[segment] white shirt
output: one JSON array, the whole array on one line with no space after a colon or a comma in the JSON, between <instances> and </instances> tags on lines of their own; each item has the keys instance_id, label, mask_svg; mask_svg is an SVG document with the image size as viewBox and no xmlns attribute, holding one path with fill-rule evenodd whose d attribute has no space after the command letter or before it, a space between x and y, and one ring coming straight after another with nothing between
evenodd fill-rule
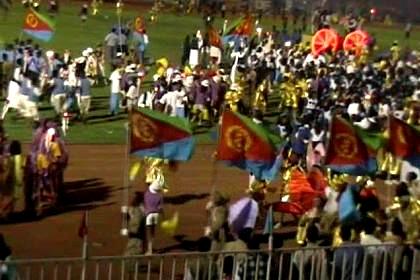
<instances>
[{"instance_id":1,"label":"white shirt","mask_svg":"<svg viewBox=\"0 0 420 280\"><path fill-rule=\"evenodd\" d=\"M182 89L181 91L172 91L165 94L159 101L160 103L171 107L172 111L171 109L170 115L172 116L176 116L176 113L175 108L181 108L183 107L183 103L186 99L186 97L185 93Z\"/></svg>"},{"instance_id":2,"label":"white shirt","mask_svg":"<svg viewBox=\"0 0 420 280\"><path fill-rule=\"evenodd\" d=\"M358 103L350 103L348 107L347 112L349 115L350 116L354 115L358 115L360 111L360 104Z\"/></svg>"},{"instance_id":3,"label":"white shirt","mask_svg":"<svg viewBox=\"0 0 420 280\"><path fill-rule=\"evenodd\" d=\"M369 129L371 125L371 123L367 117L363 118L360 122L355 122L354 124L359 127L363 129Z\"/></svg>"},{"instance_id":4,"label":"white shirt","mask_svg":"<svg viewBox=\"0 0 420 280\"><path fill-rule=\"evenodd\" d=\"M385 117L389 116L389 115L391 111L391 109L389 105L385 103L385 104L380 103L379 106L378 115L381 117Z\"/></svg>"},{"instance_id":5,"label":"white shirt","mask_svg":"<svg viewBox=\"0 0 420 280\"><path fill-rule=\"evenodd\" d=\"M138 106L142 108L148 108L152 109L153 107L154 94L155 93L146 91L142 94L141 95L138 101Z\"/></svg>"},{"instance_id":6,"label":"white shirt","mask_svg":"<svg viewBox=\"0 0 420 280\"><path fill-rule=\"evenodd\" d=\"M134 99L138 98L138 93L137 89L135 85L131 85L128 90L126 94L127 97L131 99Z\"/></svg>"},{"instance_id":7,"label":"white shirt","mask_svg":"<svg viewBox=\"0 0 420 280\"><path fill-rule=\"evenodd\" d=\"M110 76L111 86L111 93L119 93L120 91L120 85L121 75L119 70L117 69L112 72Z\"/></svg>"}]
</instances>

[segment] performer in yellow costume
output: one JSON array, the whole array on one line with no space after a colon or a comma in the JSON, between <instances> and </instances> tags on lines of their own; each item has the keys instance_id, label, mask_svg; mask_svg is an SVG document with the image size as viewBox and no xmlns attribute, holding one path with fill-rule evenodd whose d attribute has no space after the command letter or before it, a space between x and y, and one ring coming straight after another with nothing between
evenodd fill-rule
<instances>
[{"instance_id":1,"label":"performer in yellow costume","mask_svg":"<svg viewBox=\"0 0 420 280\"><path fill-rule=\"evenodd\" d=\"M417 243L419 238L420 220L420 201L411 196L407 188L403 185L399 185L396 190L397 194L392 205L387 208L387 212L388 216L394 218L398 218L402 223L405 231L407 235L407 241L410 242Z\"/></svg>"},{"instance_id":2,"label":"performer in yellow costume","mask_svg":"<svg viewBox=\"0 0 420 280\"><path fill-rule=\"evenodd\" d=\"M393 63L395 63L400 59L401 53L401 49L398 43L398 41L394 41L392 47L390 49L392 60Z\"/></svg>"},{"instance_id":3,"label":"performer in yellow costume","mask_svg":"<svg viewBox=\"0 0 420 280\"><path fill-rule=\"evenodd\" d=\"M164 173L165 165L167 165L168 161L163 159L146 157L144 160L145 168L145 172L146 176L145 180L146 184L150 184L159 178L165 178ZM164 179L165 183L163 187L164 192L166 192L169 190L165 180Z\"/></svg>"},{"instance_id":4,"label":"performer in yellow costume","mask_svg":"<svg viewBox=\"0 0 420 280\"><path fill-rule=\"evenodd\" d=\"M267 105L268 84L267 80L264 80L258 87L254 95L252 103L252 107L254 110L258 110L264 113L265 113Z\"/></svg>"},{"instance_id":5,"label":"performer in yellow costume","mask_svg":"<svg viewBox=\"0 0 420 280\"><path fill-rule=\"evenodd\" d=\"M167 58L163 57L159 59L156 62L157 69L156 74L160 77L165 77L166 73L166 69L167 70L169 66L169 62Z\"/></svg>"},{"instance_id":6,"label":"performer in yellow costume","mask_svg":"<svg viewBox=\"0 0 420 280\"><path fill-rule=\"evenodd\" d=\"M239 110L239 104L243 97L243 89L239 84L235 83L230 86L230 87L228 91L226 92L225 97L225 103L229 109L233 111L234 112L238 112Z\"/></svg>"}]
</instances>

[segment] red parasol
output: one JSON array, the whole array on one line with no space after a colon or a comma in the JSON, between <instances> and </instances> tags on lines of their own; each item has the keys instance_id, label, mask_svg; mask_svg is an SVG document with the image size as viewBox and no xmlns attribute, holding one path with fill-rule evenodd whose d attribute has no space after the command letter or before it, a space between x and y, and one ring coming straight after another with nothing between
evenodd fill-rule
<instances>
[{"instance_id":1,"label":"red parasol","mask_svg":"<svg viewBox=\"0 0 420 280\"><path fill-rule=\"evenodd\" d=\"M321 54L329 50L335 51L334 52L339 50L341 46L341 40L339 35L335 30L331 29L322 29L318 31L317 31L313 37L312 38L311 46L312 52L312 54L316 56Z\"/></svg>"},{"instance_id":2,"label":"red parasol","mask_svg":"<svg viewBox=\"0 0 420 280\"><path fill-rule=\"evenodd\" d=\"M345 38L343 44L343 49L346 51L354 51L356 55L360 55L362 50L369 44L370 37L368 33L359 29L348 34Z\"/></svg>"}]
</instances>

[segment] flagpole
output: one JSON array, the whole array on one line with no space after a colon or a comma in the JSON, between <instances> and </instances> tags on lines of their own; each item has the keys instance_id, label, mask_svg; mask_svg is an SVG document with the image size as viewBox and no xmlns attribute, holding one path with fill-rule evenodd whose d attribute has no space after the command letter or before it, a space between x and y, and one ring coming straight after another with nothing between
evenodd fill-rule
<instances>
[{"instance_id":1,"label":"flagpole","mask_svg":"<svg viewBox=\"0 0 420 280\"><path fill-rule=\"evenodd\" d=\"M216 187L218 174L218 170L217 159L218 155L217 154L217 149L216 151L216 155L214 159L213 158L212 173L212 177L211 184L212 188L211 193L212 195L216 191ZM223 121L223 117L224 111L223 111L220 117L220 120L218 124L217 139L217 147L219 146L221 139L221 129Z\"/></svg>"},{"instance_id":2,"label":"flagpole","mask_svg":"<svg viewBox=\"0 0 420 280\"><path fill-rule=\"evenodd\" d=\"M118 29L118 35L120 50L122 53L122 44L121 27L121 23L122 5L122 0L120 0L116 3L117 11Z\"/></svg>"},{"instance_id":3,"label":"flagpole","mask_svg":"<svg viewBox=\"0 0 420 280\"><path fill-rule=\"evenodd\" d=\"M86 269L88 257L88 230L83 236L83 241L82 254L83 264L81 280L85 280L86 278ZM88 228L89 216L89 212L87 209L85 212L85 224L86 228Z\"/></svg>"},{"instance_id":4,"label":"flagpole","mask_svg":"<svg viewBox=\"0 0 420 280\"><path fill-rule=\"evenodd\" d=\"M123 184L122 205L121 210L122 216L122 220L121 235L126 236L128 233L128 223L127 216L128 212L129 196L129 188L130 190L129 181L129 169L130 159L131 141L130 137L131 133L131 111L128 114L128 120L126 123L126 146L124 158L124 168L123 173L124 175Z\"/></svg>"}]
</instances>

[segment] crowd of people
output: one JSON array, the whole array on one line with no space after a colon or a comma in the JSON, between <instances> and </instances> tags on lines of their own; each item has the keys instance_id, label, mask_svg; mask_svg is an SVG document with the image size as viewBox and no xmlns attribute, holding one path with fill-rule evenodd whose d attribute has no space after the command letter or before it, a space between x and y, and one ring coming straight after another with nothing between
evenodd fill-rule
<instances>
[{"instance_id":1,"label":"crowd of people","mask_svg":"<svg viewBox=\"0 0 420 280\"><path fill-rule=\"evenodd\" d=\"M267 33L258 25L256 35L239 37L224 43L224 48L212 35L209 26L211 20L205 19L206 29L186 37L181 63L174 63L163 57L155 61L156 70L153 74L149 65L145 65L148 38L143 35L135 44L135 48L129 48L131 34L115 27L106 37L103 47L85 49L80 56L73 59L69 51L61 55L51 50L44 52L30 41L16 42L2 53L2 69L6 69L0 76L4 90L7 83L7 99L2 115L3 120L9 109L14 107L22 116L39 121L37 104L41 96L51 96L51 103L58 117L63 118L64 129L69 112L77 112L82 121L87 121L91 98L91 87L100 84L110 86L109 114L117 115L121 109L128 111L141 107L164 112L171 116L186 118L200 126L218 125L223 110L232 110L251 117L258 124L269 126L285 140L285 161L281 172L284 186L291 182L289 174L297 170L306 174L317 171L321 178L314 183L320 192L299 220L297 242L308 249L289 256L290 267L306 275L305 279L325 279L333 274L339 279L351 279L353 274L364 273L364 279L374 279L372 275L381 275L383 280L412 275L414 269L408 265L417 249L420 219L418 166L409 166L409 171L403 170L408 164L380 150L378 173L355 182L346 176L335 174L328 176L324 163L328 129L333 115L339 115L361 129L370 132L385 132L390 114L414 126L420 126L420 53L402 49L397 41L382 55L373 57L374 39L359 52L329 51L316 56L312 53L310 44L298 32L290 37L285 30L279 32L275 26ZM127 255L153 254L153 240L163 207L165 187L163 159L148 162L145 197L136 196L127 212L130 222ZM201 251L245 251L249 249L258 249L261 242L254 233L259 219L255 219L241 228L235 227L229 219L230 212L229 199L223 194L215 192L206 208L209 214L209 222L197 248ZM242 276L245 270L254 271L256 265L262 266L261 271L268 271L264 256L243 256L249 262L224 258L223 271L216 271L226 279L266 279L266 274ZM254 180L249 183L249 198L261 218L267 210L264 191L269 182ZM376 186L383 179L397 186L394 203L386 208L382 207ZM204 263L199 268L191 267L186 279L208 279L209 266ZM353 197L355 202L350 214L343 220L339 213L347 196ZM316 21L315 29L330 27L328 17L322 13ZM148 74L154 78L149 89L143 81ZM47 129L45 142L59 132ZM323 250L320 245L335 246L335 250ZM271 275L274 280L278 266L274 263ZM276 115L274 123L267 117L268 113ZM363 248L356 245L375 245L375 248ZM314 151L315 157L308 158L308 150ZM272 247L278 248L277 239ZM355 27L352 21L349 32ZM389 244L397 246L388 249Z\"/></svg>"},{"instance_id":2,"label":"crowd of people","mask_svg":"<svg viewBox=\"0 0 420 280\"><path fill-rule=\"evenodd\" d=\"M269 126L286 140L287 155L281 172L284 184L290 183L290 173L297 171L306 174L313 172L321 174L312 187L321 191L300 218L296 242L307 249L288 256L291 269L300 272L309 279L351 279L354 273L358 279L371 279L378 277L394 279L399 275L410 277L414 272L413 256L417 250L420 206L418 200L418 167L394 158L385 151L379 151L377 173L355 181L343 175L335 174L328 176L324 163L329 127L333 115L340 116L365 132L385 132L387 125L387 119L391 115L415 127L420 124L419 111L420 91L419 54L415 51L402 49L396 40L385 53L374 57L372 53L375 46L374 38L359 52L336 51L314 56L309 45L300 39L292 41L273 28L272 32L257 32L255 36L248 38L241 37L216 50L209 33L198 32L186 40L183 57L184 66L174 67L164 59L158 60L152 93L145 91L139 95L140 106L162 111L174 116L187 118L199 124L218 124L222 110L233 110L252 117L256 123ZM256 236L257 219L238 231L228 218L233 208L224 194L214 192L207 208L210 222L197 248L203 251L243 251L259 248L260 241ZM149 195L137 201L133 208L149 209L143 212L146 232L158 224L154 222L163 208L163 192L157 181L152 180L146 192L155 195L151 212ZM223 258L223 271L212 272L207 269L210 259L206 259L199 272L195 266L190 268L187 279L206 279L209 273L216 275L223 274L224 279L241 279L246 261ZM250 198L258 208L260 218L267 210L263 191L269 182L254 180L250 184ZM393 203L385 208L380 199L379 184L384 181L397 187ZM347 218L340 217L349 195L354 201L354 207ZM139 242L147 240L147 253L151 253L153 237L132 235ZM264 273L254 279L265 279L267 270L263 255L259 256ZM266 113L275 111L277 118L274 125L266 117ZM255 255L244 256L254 267L249 270L255 272ZM333 250L321 249L321 245L334 246ZM315 157L308 158L308 150L314 151ZM137 246L134 254L143 253ZM316 28L329 28L324 23Z\"/></svg>"}]
</instances>

